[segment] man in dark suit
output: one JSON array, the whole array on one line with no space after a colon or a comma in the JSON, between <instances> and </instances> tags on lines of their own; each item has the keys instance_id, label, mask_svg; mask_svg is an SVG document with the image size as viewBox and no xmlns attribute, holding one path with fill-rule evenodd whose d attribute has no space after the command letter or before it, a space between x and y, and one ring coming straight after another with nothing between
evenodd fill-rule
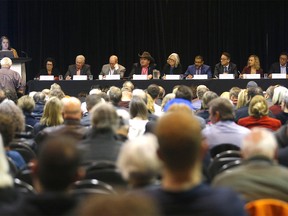
<instances>
[{"instance_id":1,"label":"man in dark suit","mask_svg":"<svg viewBox=\"0 0 288 216\"><path fill-rule=\"evenodd\" d=\"M73 77L73 75L87 75L87 76L91 75L90 66L91 65L85 64L85 57L83 55L79 55L76 57L75 64L71 65L69 65L68 69L65 75L65 80L71 80Z\"/></svg>"},{"instance_id":2,"label":"man in dark suit","mask_svg":"<svg viewBox=\"0 0 288 216\"><path fill-rule=\"evenodd\" d=\"M223 52L220 59L220 63L216 64L215 67L214 72L214 76L215 78L219 78L219 74L234 74L234 77L237 78L238 78L238 72L236 64L230 62L230 54L226 52Z\"/></svg>"},{"instance_id":3,"label":"man in dark suit","mask_svg":"<svg viewBox=\"0 0 288 216\"><path fill-rule=\"evenodd\" d=\"M140 62L138 63L134 63L131 71L129 75L129 79L132 79L134 74L145 75L147 75L148 79L152 79L153 77L153 70L155 69L156 65L154 62L154 58L151 56L149 52L144 51L142 54L143 55L139 55L140 59Z\"/></svg>"},{"instance_id":4,"label":"man in dark suit","mask_svg":"<svg viewBox=\"0 0 288 216\"><path fill-rule=\"evenodd\" d=\"M272 78L272 73L281 73L286 74L286 78L288 78L288 63L287 65L288 57L288 53L284 52L283 51L280 55L279 60L279 62L276 62L272 64L269 71L269 76L267 77Z\"/></svg>"},{"instance_id":5,"label":"man in dark suit","mask_svg":"<svg viewBox=\"0 0 288 216\"><path fill-rule=\"evenodd\" d=\"M188 66L187 70L184 75L186 78L187 79L191 79L195 75L207 74L208 76L208 78L212 78L212 72L210 66L204 64L204 61L202 56L199 55L195 57L194 64L189 66Z\"/></svg>"}]
</instances>

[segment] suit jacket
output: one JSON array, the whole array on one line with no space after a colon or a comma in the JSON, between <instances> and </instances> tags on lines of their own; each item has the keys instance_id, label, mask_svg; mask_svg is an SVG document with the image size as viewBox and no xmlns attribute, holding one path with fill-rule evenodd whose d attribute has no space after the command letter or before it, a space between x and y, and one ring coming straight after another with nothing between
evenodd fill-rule
<instances>
[{"instance_id":1,"label":"suit jacket","mask_svg":"<svg viewBox=\"0 0 288 216\"><path fill-rule=\"evenodd\" d=\"M272 64L269 70L269 74L274 73L280 73L281 71L280 67L280 63L278 62L276 62ZM286 74L288 74L288 64L286 64Z\"/></svg>"},{"instance_id":2,"label":"suit jacket","mask_svg":"<svg viewBox=\"0 0 288 216\"><path fill-rule=\"evenodd\" d=\"M115 69L113 75L121 74L120 75L121 78L124 77L124 76L126 69L125 67L119 64L118 65L118 69ZM106 64L102 66L102 71L101 69L100 75L108 75L110 70L110 64Z\"/></svg>"},{"instance_id":3,"label":"suit jacket","mask_svg":"<svg viewBox=\"0 0 288 216\"><path fill-rule=\"evenodd\" d=\"M168 75L171 74L170 71L170 65L167 63L166 63L161 73L161 77L168 74ZM183 73L182 69L182 65L180 64L179 63L178 67L174 67L172 70L172 74L179 74L179 75Z\"/></svg>"},{"instance_id":4,"label":"suit jacket","mask_svg":"<svg viewBox=\"0 0 288 216\"><path fill-rule=\"evenodd\" d=\"M200 74L207 74L208 76L208 78L212 78L212 72L210 66L203 64L201 67ZM184 75L185 75L186 78L189 75L193 75L193 77L196 73L196 68L195 64L189 66L188 67Z\"/></svg>"},{"instance_id":5,"label":"suit jacket","mask_svg":"<svg viewBox=\"0 0 288 216\"><path fill-rule=\"evenodd\" d=\"M228 66L228 73L230 74L234 74L234 77L237 78L238 78L238 72L236 64L235 64L231 62L230 62ZM219 74L223 74L224 73L224 69L223 65L220 64L222 63L219 63L215 65L214 73L214 77L218 78L219 76Z\"/></svg>"},{"instance_id":6,"label":"suit jacket","mask_svg":"<svg viewBox=\"0 0 288 216\"><path fill-rule=\"evenodd\" d=\"M77 69L76 70L76 66L74 63L73 65L69 65L68 70L66 73L64 78L68 77L66 76L71 76L72 79L74 74L75 75L76 75ZM85 63L80 71L80 75L87 75L87 76L91 75L90 66L91 65L86 64Z\"/></svg>"},{"instance_id":7,"label":"suit jacket","mask_svg":"<svg viewBox=\"0 0 288 216\"><path fill-rule=\"evenodd\" d=\"M40 75L48 75L47 69L41 69L39 73L36 77L40 77ZM52 74L55 78L55 76L58 77L59 75L59 70L57 68L53 68L52 71L52 73L51 76Z\"/></svg>"},{"instance_id":8,"label":"suit jacket","mask_svg":"<svg viewBox=\"0 0 288 216\"><path fill-rule=\"evenodd\" d=\"M130 73L128 78L131 79L132 79L134 74L138 74L141 75L142 68L140 64L141 63L134 63L132 67L132 69ZM153 70L156 69L156 64L151 64L150 66L149 64L148 71L148 75L152 75L153 74Z\"/></svg>"}]
</instances>

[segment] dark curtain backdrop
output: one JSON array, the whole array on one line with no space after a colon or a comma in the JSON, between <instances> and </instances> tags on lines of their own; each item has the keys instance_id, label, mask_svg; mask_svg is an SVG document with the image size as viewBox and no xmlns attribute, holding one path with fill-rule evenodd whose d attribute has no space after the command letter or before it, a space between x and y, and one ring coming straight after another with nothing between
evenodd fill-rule
<instances>
[{"instance_id":1,"label":"dark curtain backdrop","mask_svg":"<svg viewBox=\"0 0 288 216\"><path fill-rule=\"evenodd\" d=\"M10 0L0 0L0 6L1 10L0 35L6 35L10 38L12 47L16 48L20 56L22 51L26 51L33 60L27 64L28 72L27 78L31 80L43 65L44 59L49 56L54 57L62 74L66 72L68 65L74 63L75 55L82 54L86 56L86 62L91 65L94 75L98 75L103 64L107 63L110 55L115 53L119 58L119 62L125 66L129 72L133 63L138 61L138 54L148 50L155 59L159 69L163 67L169 54L176 51L180 56L184 70L194 62L194 57L199 54L204 56L205 63L213 67L219 60L222 51L227 51L231 54L233 62L237 64L240 72L246 64L249 54L259 55L263 70L267 70L272 62L277 61L280 51L287 51L288 39L287 17L288 1L272 0L263 1L223 0L200 0L196 1L172 0L148 0L144 1L122 0L73 0L24 0L20 1Z\"/></svg>"}]
</instances>

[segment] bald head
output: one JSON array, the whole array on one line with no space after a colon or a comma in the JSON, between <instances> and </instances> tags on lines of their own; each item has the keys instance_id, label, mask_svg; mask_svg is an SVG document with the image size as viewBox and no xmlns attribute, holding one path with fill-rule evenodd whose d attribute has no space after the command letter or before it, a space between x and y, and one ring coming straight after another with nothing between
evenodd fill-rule
<instances>
[{"instance_id":1,"label":"bald head","mask_svg":"<svg viewBox=\"0 0 288 216\"><path fill-rule=\"evenodd\" d=\"M63 118L66 119L73 119L80 120L82 116L81 107L81 103L79 99L75 97L71 97L69 98L64 98L62 99L63 107Z\"/></svg>"},{"instance_id":2,"label":"bald head","mask_svg":"<svg viewBox=\"0 0 288 216\"><path fill-rule=\"evenodd\" d=\"M194 166L197 161L199 160L201 139L201 130L200 125L196 118L189 112L168 112L159 119L156 128L155 132L158 139L159 145L159 151L160 158L168 169L173 170L183 170L188 169ZM166 126L169 125L169 127Z\"/></svg>"},{"instance_id":3,"label":"bald head","mask_svg":"<svg viewBox=\"0 0 288 216\"><path fill-rule=\"evenodd\" d=\"M110 66L113 70L115 67L115 66L118 62L118 57L116 55L112 55L111 57L110 55L109 62Z\"/></svg>"}]
</instances>

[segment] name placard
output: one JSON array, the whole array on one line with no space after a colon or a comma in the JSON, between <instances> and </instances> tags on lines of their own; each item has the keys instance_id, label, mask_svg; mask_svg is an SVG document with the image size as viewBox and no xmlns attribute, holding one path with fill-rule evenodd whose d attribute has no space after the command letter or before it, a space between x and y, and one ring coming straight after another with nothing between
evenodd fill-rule
<instances>
[{"instance_id":1,"label":"name placard","mask_svg":"<svg viewBox=\"0 0 288 216\"><path fill-rule=\"evenodd\" d=\"M133 80L147 80L148 78L148 76L146 75L142 75L134 74L133 76Z\"/></svg>"},{"instance_id":2,"label":"name placard","mask_svg":"<svg viewBox=\"0 0 288 216\"><path fill-rule=\"evenodd\" d=\"M73 75L73 80L87 80L87 75Z\"/></svg>"},{"instance_id":3,"label":"name placard","mask_svg":"<svg viewBox=\"0 0 288 216\"><path fill-rule=\"evenodd\" d=\"M208 79L208 75L206 74L203 74L199 75L195 75L194 74L193 79L197 80Z\"/></svg>"},{"instance_id":4,"label":"name placard","mask_svg":"<svg viewBox=\"0 0 288 216\"><path fill-rule=\"evenodd\" d=\"M54 76L52 75L40 75L39 80L44 81L49 81L54 80Z\"/></svg>"},{"instance_id":5,"label":"name placard","mask_svg":"<svg viewBox=\"0 0 288 216\"><path fill-rule=\"evenodd\" d=\"M272 73L272 79L286 79L286 74L276 73Z\"/></svg>"},{"instance_id":6,"label":"name placard","mask_svg":"<svg viewBox=\"0 0 288 216\"><path fill-rule=\"evenodd\" d=\"M173 75L169 74L171 75L166 75L166 80L179 80L180 79L180 75Z\"/></svg>"},{"instance_id":7,"label":"name placard","mask_svg":"<svg viewBox=\"0 0 288 216\"><path fill-rule=\"evenodd\" d=\"M116 74L118 75L106 75L105 78L107 80L120 80L120 74Z\"/></svg>"},{"instance_id":8,"label":"name placard","mask_svg":"<svg viewBox=\"0 0 288 216\"><path fill-rule=\"evenodd\" d=\"M234 74L219 74L219 79L234 79Z\"/></svg>"},{"instance_id":9,"label":"name placard","mask_svg":"<svg viewBox=\"0 0 288 216\"><path fill-rule=\"evenodd\" d=\"M260 79L260 77L261 79L260 74L243 74L243 78L246 79Z\"/></svg>"}]
</instances>

